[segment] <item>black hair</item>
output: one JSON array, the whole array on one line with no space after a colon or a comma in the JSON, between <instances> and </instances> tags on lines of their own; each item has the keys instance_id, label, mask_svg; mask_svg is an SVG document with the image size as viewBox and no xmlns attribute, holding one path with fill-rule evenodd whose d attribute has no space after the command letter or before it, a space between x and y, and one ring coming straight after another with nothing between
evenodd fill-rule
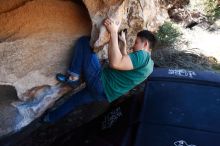
<instances>
[{"instance_id":1,"label":"black hair","mask_svg":"<svg viewBox=\"0 0 220 146\"><path fill-rule=\"evenodd\" d=\"M143 30L137 33L137 37L139 37L142 41L142 42L146 40L149 42L149 47L150 49L154 49L156 47L157 41L157 40L154 34L151 32L147 30Z\"/></svg>"}]
</instances>

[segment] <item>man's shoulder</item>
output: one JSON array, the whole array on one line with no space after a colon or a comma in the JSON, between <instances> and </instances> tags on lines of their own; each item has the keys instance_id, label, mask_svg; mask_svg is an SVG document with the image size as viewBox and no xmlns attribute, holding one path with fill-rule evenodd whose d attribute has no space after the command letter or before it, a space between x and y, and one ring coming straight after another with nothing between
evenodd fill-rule
<instances>
[{"instance_id":1,"label":"man's shoulder","mask_svg":"<svg viewBox=\"0 0 220 146\"><path fill-rule=\"evenodd\" d=\"M128 54L128 55L133 54L141 55L145 55L149 56L150 54L150 53L144 50L137 50L139 51L134 51Z\"/></svg>"},{"instance_id":2,"label":"man's shoulder","mask_svg":"<svg viewBox=\"0 0 220 146\"><path fill-rule=\"evenodd\" d=\"M150 56L149 52L148 52L144 50L137 50L139 51L135 51L131 53L129 53L129 56L133 64L134 69L139 68L139 67L144 65L144 63L145 65L147 61L148 63L148 61L150 57Z\"/></svg>"}]
</instances>

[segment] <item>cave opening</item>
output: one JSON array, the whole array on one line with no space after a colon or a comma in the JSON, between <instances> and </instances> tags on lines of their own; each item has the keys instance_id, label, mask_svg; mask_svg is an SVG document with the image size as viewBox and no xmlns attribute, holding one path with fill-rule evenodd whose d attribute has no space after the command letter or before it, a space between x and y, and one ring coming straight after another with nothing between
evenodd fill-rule
<instances>
[{"instance_id":1,"label":"cave opening","mask_svg":"<svg viewBox=\"0 0 220 146\"><path fill-rule=\"evenodd\" d=\"M0 98L3 99L7 99L7 100L11 99L15 99L17 96L17 92L14 86L10 85L0 85ZM3 102L1 99L2 102L0 102L1 104Z\"/></svg>"}]
</instances>

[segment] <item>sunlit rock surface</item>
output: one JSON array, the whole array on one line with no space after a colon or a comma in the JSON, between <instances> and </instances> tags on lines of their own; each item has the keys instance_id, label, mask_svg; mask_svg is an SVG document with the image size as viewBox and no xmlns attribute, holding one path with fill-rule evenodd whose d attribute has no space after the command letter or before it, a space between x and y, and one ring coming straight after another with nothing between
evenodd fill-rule
<instances>
[{"instance_id":1,"label":"sunlit rock surface","mask_svg":"<svg viewBox=\"0 0 220 146\"><path fill-rule=\"evenodd\" d=\"M85 8L70 1L50 0L1 0L0 11L0 85L8 85L5 87L1 86L0 90L0 107L7 110L1 110L0 119L1 124L0 129L0 135L4 134L25 125L24 123L28 124L33 118L18 124L18 122L22 121L22 115L16 120L15 114L19 117L19 109L13 110L14 107L6 101L6 98L11 99L10 103L19 99L24 101L39 98L41 104L37 105L33 105L36 109L40 109L39 105L41 105L41 111L35 111L35 118L48 108L56 100L71 89L71 88L58 85L54 76L58 72L65 72L65 71L69 64L75 40L84 35L90 35L91 29L91 22L88 14ZM14 94L6 93L8 92L7 88L14 88L15 90ZM32 107L27 105L27 112ZM9 124L10 116L13 123Z\"/></svg>"},{"instance_id":2,"label":"sunlit rock surface","mask_svg":"<svg viewBox=\"0 0 220 146\"><path fill-rule=\"evenodd\" d=\"M168 17L167 9L161 5L163 5L160 1L156 0L107 0L83 0L89 12L92 22L91 44L96 52L103 48L108 42L110 38L109 34L106 29L102 24L103 20L107 17L115 21L121 22L120 30L127 29L128 32L127 37L128 47L131 48L134 42L137 32L145 28L151 31L156 31L163 23Z\"/></svg>"},{"instance_id":3,"label":"sunlit rock surface","mask_svg":"<svg viewBox=\"0 0 220 146\"><path fill-rule=\"evenodd\" d=\"M15 122L8 126L4 126L0 127L0 136L9 133L26 125L36 118L42 115L49 107L53 106L54 102L72 89L66 86L61 86L55 79L55 74L59 72L65 73L71 59L74 43L80 36L87 35L91 35L91 45L96 53L97 51L101 60L107 56L103 48L107 49L107 45L109 40L109 34L102 23L107 16L116 21L121 21L120 30L124 29L128 29L127 37L128 47L131 48L134 42L137 32L145 28L155 32L161 24L168 18L168 14L167 10L169 3L158 0L78 0L74 1L66 0L0 0L0 80L0 84L5 87L0 89L0 105L3 112L0 115L0 122L3 123L11 117L18 117L17 122L24 120L23 123L18 124L11 118ZM10 100L6 103L8 88L13 88L13 95L10 94ZM6 114L7 110L12 112ZM29 113L23 111L30 111ZM33 102L37 100L39 102Z\"/></svg>"}]
</instances>

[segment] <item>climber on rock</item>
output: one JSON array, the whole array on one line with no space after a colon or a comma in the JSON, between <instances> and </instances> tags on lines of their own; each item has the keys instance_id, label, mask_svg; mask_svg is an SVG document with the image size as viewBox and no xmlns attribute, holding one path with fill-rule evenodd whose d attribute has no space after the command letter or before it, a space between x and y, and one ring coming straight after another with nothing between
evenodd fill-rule
<instances>
[{"instance_id":1,"label":"climber on rock","mask_svg":"<svg viewBox=\"0 0 220 146\"><path fill-rule=\"evenodd\" d=\"M152 73L153 69L154 63L151 58L151 51L155 46L156 42L156 38L150 31L146 30L140 31L137 35L133 48L133 52L128 54L127 52L125 35L123 31L119 37L118 33L120 22L114 21L108 18L103 21L103 23L107 29L110 34L110 39L108 53L109 65L102 67L96 55L91 48L89 42L91 37L82 37L76 42L71 62L66 75L59 73L56 76L57 80L61 82L69 85L74 88L78 86L82 76L87 86L82 90L73 95L62 105L53 111L49 112L45 117L43 121L54 122L75 109L78 106L93 102L99 101L103 101L107 103L110 103L114 101L142 82ZM124 46L123 48L119 48L118 38L123 42Z\"/></svg>"}]
</instances>

